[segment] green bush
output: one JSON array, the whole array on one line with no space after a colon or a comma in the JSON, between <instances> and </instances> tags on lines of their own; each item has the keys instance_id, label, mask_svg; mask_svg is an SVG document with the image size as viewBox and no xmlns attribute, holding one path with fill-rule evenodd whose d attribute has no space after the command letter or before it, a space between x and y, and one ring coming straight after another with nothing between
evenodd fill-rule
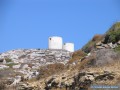
<instances>
[{"instance_id":1,"label":"green bush","mask_svg":"<svg viewBox=\"0 0 120 90\"><path fill-rule=\"evenodd\" d=\"M102 40L103 39L103 35L97 34L81 49L85 52L88 53L92 50L96 48L95 47L96 43Z\"/></svg>"},{"instance_id":2,"label":"green bush","mask_svg":"<svg viewBox=\"0 0 120 90\"><path fill-rule=\"evenodd\" d=\"M5 62L12 62L12 59L8 58L4 59L7 61Z\"/></svg>"},{"instance_id":3,"label":"green bush","mask_svg":"<svg viewBox=\"0 0 120 90\"><path fill-rule=\"evenodd\" d=\"M110 42L114 43L118 42L120 39L120 22L119 22L115 24L114 24L106 34L105 38L104 43L112 43Z\"/></svg>"},{"instance_id":4,"label":"green bush","mask_svg":"<svg viewBox=\"0 0 120 90\"><path fill-rule=\"evenodd\" d=\"M115 48L115 51L120 52L120 44L119 46Z\"/></svg>"},{"instance_id":5,"label":"green bush","mask_svg":"<svg viewBox=\"0 0 120 90\"><path fill-rule=\"evenodd\" d=\"M96 42L92 41L89 41L82 49L85 53L89 53L91 50L95 48L95 46Z\"/></svg>"},{"instance_id":6,"label":"green bush","mask_svg":"<svg viewBox=\"0 0 120 90\"><path fill-rule=\"evenodd\" d=\"M109 33L105 36L108 38L108 43L112 42L113 43L118 42L119 39L120 41L120 29L116 30L115 30L108 32Z\"/></svg>"},{"instance_id":7,"label":"green bush","mask_svg":"<svg viewBox=\"0 0 120 90\"><path fill-rule=\"evenodd\" d=\"M14 65L18 65L14 63L10 63L6 65L9 66L11 69Z\"/></svg>"}]
</instances>

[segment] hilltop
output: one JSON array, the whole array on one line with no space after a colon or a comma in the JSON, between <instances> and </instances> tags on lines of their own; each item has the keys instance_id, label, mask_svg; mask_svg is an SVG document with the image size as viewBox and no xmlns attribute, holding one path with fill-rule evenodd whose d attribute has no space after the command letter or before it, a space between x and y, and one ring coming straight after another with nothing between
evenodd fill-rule
<instances>
[{"instance_id":1,"label":"hilltop","mask_svg":"<svg viewBox=\"0 0 120 90\"><path fill-rule=\"evenodd\" d=\"M48 50L45 55L43 60L40 56L44 54L39 50L38 49L36 55L35 53L36 51L31 53L30 50L26 50L27 52L22 58L20 54L19 60L18 57L14 60L16 53L7 53L1 54L1 59L4 55L5 58L7 55L6 61L10 61L11 57L10 59L7 58L12 56L12 60L21 63L29 63L24 61L33 61L28 64L34 64L33 63L34 61L35 65L32 65L37 67L36 76L30 79L26 79L22 77L24 76L19 74L20 73L15 73L14 77L17 76L22 76L20 77L16 77L20 79L14 79L20 81L13 85L12 85L14 81L11 80L1 81L1 85L0 88L7 88L7 90L13 90L13 86L15 90L93 90L89 87L91 87L91 85L115 85L120 86L120 22L116 22L105 34L101 35L98 34L93 37L83 48L72 53L62 50L54 50ZM10 69L6 68L6 72L3 73L7 73L14 70L13 69L13 68ZM38 63L38 61L41 61L40 63L36 65L36 62ZM41 62L43 63L44 59L46 61L42 65ZM31 65L27 66L29 67L33 67ZM21 54L23 54L24 49L22 52ZM33 58L30 59L31 55ZM29 70L27 69L29 68L25 69L23 70ZM20 60L20 56L22 59ZM24 62L19 62L22 61ZM16 69L19 70L21 69ZM0 73L1 75L1 70Z\"/></svg>"}]
</instances>

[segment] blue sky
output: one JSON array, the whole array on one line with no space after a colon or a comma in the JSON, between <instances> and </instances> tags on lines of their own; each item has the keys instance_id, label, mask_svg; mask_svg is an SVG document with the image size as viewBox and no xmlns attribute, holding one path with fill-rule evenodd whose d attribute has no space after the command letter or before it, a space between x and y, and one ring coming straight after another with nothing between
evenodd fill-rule
<instances>
[{"instance_id":1,"label":"blue sky","mask_svg":"<svg viewBox=\"0 0 120 90\"><path fill-rule=\"evenodd\" d=\"M77 50L81 48L84 45L96 34L104 34L110 27L115 22L120 20L120 0L0 0L0 42L1 40L0 47L0 52L4 52L9 50L23 48L48 48L48 37L51 36L59 36L63 37L64 42L73 42L75 45L75 49Z\"/></svg>"}]
</instances>

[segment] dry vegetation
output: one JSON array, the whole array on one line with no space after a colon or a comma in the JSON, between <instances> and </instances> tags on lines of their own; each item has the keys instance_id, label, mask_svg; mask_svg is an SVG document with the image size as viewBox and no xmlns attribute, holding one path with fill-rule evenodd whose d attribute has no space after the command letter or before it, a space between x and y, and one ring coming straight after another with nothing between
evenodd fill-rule
<instances>
[{"instance_id":1,"label":"dry vegetation","mask_svg":"<svg viewBox=\"0 0 120 90\"><path fill-rule=\"evenodd\" d=\"M45 85L44 81L50 77L50 78L54 75L62 76L63 74L65 75L66 73L66 77L71 77L75 76L76 72L77 74L83 70L87 72L93 73L97 73L102 74L107 71L108 72L112 73L116 76L115 77L113 80L109 81L109 79L107 82L107 80L103 82L102 80L100 81L96 81L93 83L98 84L102 84L115 85L120 82L120 60L115 60L113 63L112 61L111 63L109 59L107 59L103 58L102 61L103 62L105 63L102 67L98 65L99 66L95 66L96 58L97 55L94 53L88 57L84 57L86 56L86 53L88 53L95 48L95 44L98 42L103 40L104 37L105 39L104 35L98 35L98 34L94 36L91 41L86 44L83 48L82 50L75 51L72 56L72 60L71 58L68 63L65 65L61 63L57 63L51 64L44 66L40 67L39 71L40 73L41 74L37 77L37 81L36 79L34 79L30 81L29 82L33 85L40 85L45 86ZM115 40L117 41L119 41L115 39L117 38L118 40L120 37L120 23L118 23L116 27L117 27L118 30L119 28L119 33L112 31L109 34L108 32L109 40L110 40L114 42ZM4 83L5 82L0 82L0 90L4 89L5 88ZM66 90L66 88L58 89L54 88L51 90ZM120 45L119 47L115 48L116 51L120 51ZM101 58L103 54L107 54L105 52L103 53L102 51L102 54L98 53L100 56ZM103 59L104 59L109 61L110 63L107 64L105 62ZM32 67L32 64L29 64L30 67ZM104 50L108 53L109 51ZM9 59L6 61L10 61ZM75 65L72 64L75 63ZM113 37L116 36L118 37ZM112 53L111 55L113 55ZM108 55L107 57L109 57ZM82 58L82 62L81 60Z\"/></svg>"},{"instance_id":2,"label":"dry vegetation","mask_svg":"<svg viewBox=\"0 0 120 90\"><path fill-rule=\"evenodd\" d=\"M86 53L81 50L77 50L79 51L75 51L72 56L72 60L71 58L68 63L70 64L81 59L82 58L86 56Z\"/></svg>"},{"instance_id":3,"label":"dry vegetation","mask_svg":"<svg viewBox=\"0 0 120 90\"><path fill-rule=\"evenodd\" d=\"M70 69L71 71L76 70L80 71L86 68L91 67L94 63L95 57L96 59L95 55L93 55L91 56L86 58L85 57L81 63L81 61L77 62L77 64L76 65L71 67Z\"/></svg>"},{"instance_id":4,"label":"dry vegetation","mask_svg":"<svg viewBox=\"0 0 120 90\"><path fill-rule=\"evenodd\" d=\"M96 34L93 38L92 41L93 41L97 42L102 40L103 39L103 35Z\"/></svg>"},{"instance_id":5,"label":"dry vegetation","mask_svg":"<svg viewBox=\"0 0 120 90\"><path fill-rule=\"evenodd\" d=\"M40 71L39 69L40 74L37 79L39 79L51 76L52 75L56 74L69 70L73 70L77 69L75 70L79 69L83 69L83 68L88 61L89 60L86 61L85 59L85 61L81 63L82 62L79 62L81 58L85 57L86 55L86 53L82 52L84 51L79 50L75 52L74 52L72 56L72 60L71 58L69 62L68 63L68 64L65 65L61 63L50 64L45 66L40 67ZM77 62L75 66L71 65L73 66L70 65L74 62Z\"/></svg>"},{"instance_id":6,"label":"dry vegetation","mask_svg":"<svg viewBox=\"0 0 120 90\"><path fill-rule=\"evenodd\" d=\"M4 90L5 88L5 83L4 85L5 82L1 80L0 81L0 90Z\"/></svg>"},{"instance_id":7,"label":"dry vegetation","mask_svg":"<svg viewBox=\"0 0 120 90\"><path fill-rule=\"evenodd\" d=\"M104 36L105 35L100 35L98 34L96 35L92 38L93 39L89 41L82 49L84 52L88 53L95 48L95 44L98 43L98 42L103 40Z\"/></svg>"},{"instance_id":8,"label":"dry vegetation","mask_svg":"<svg viewBox=\"0 0 120 90\"><path fill-rule=\"evenodd\" d=\"M105 71L113 73L115 76L115 77L112 81L98 82L93 82L98 84L102 84L106 85L104 84L111 85L118 85L116 84L120 83L120 60L116 60L118 61L110 64L107 64L107 65L100 67L90 67L85 69L85 70L90 72L93 73L104 73Z\"/></svg>"},{"instance_id":9,"label":"dry vegetation","mask_svg":"<svg viewBox=\"0 0 120 90\"><path fill-rule=\"evenodd\" d=\"M35 85L41 85L43 88L45 85L44 81L45 82L47 79L48 81L50 77L51 78L55 75L57 75L57 79L60 80L61 80L60 77L63 77L61 76L65 75L65 77L71 78L75 76L82 71L93 73L96 74L94 73L98 73L98 75L104 74L105 71L107 71L111 73L115 74L115 78L113 80L109 80L103 81L105 80L97 81L93 82L93 84L98 84L98 85L102 84L106 85L104 84L109 85L116 85L116 83L120 82L120 61L118 60L116 60L116 62L104 65L102 67L98 66L95 66L93 65L94 61L96 58L95 54L93 53L92 55L84 59L82 62L78 61L76 65L69 64L71 65L72 65L72 66L68 68L67 66L63 66L65 65L58 63L60 64L52 64L42 67L40 70L41 73L39 77L40 80L36 81L34 81L30 84L37 86ZM57 89L53 87L53 88L49 90L68 90L65 87L61 88L57 88Z\"/></svg>"},{"instance_id":10,"label":"dry vegetation","mask_svg":"<svg viewBox=\"0 0 120 90\"><path fill-rule=\"evenodd\" d=\"M47 77L53 75L57 73L57 74L64 70L65 68L64 64L60 63L54 63L56 64L51 64L44 66L40 67L40 71L39 69L40 74L37 79L39 79Z\"/></svg>"}]
</instances>

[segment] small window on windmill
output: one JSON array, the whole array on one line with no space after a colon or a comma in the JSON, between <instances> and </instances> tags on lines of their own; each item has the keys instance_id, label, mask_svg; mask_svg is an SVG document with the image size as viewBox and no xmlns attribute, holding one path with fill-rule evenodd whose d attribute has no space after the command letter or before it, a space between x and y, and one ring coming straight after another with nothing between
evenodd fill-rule
<instances>
[{"instance_id":1,"label":"small window on windmill","mask_svg":"<svg viewBox=\"0 0 120 90\"><path fill-rule=\"evenodd\" d=\"M51 38L50 39L51 41Z\"/></svg>"}]
</instances>

